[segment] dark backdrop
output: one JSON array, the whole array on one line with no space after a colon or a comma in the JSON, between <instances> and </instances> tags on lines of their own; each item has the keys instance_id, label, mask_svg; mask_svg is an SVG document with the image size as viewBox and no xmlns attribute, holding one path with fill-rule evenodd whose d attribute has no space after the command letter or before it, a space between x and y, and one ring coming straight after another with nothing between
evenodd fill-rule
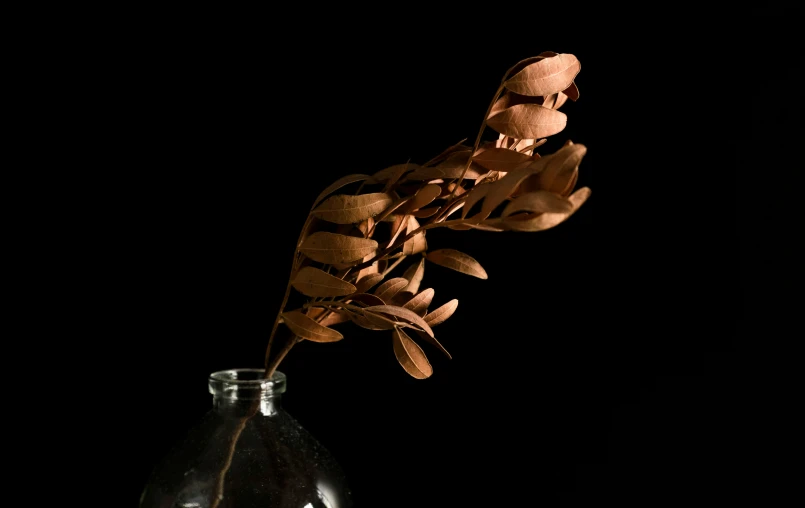
<instances>
[{"instance_id":1,"label":"dark backdrop","mask_svg":"<svg viewBox=\"0 0 805 508\"><path fill-rule=\"evenodd\" d=\"M141 33L126 51L121 75L125 146L106 185L105 199L123 213L97 219L103 246L95 255L105 269L97 311L109 325L108 372L125 370L122 441L114 487L134 504L154 464L211 405L205 378L215 370L260 366L268 335L287 280L293 245L313 198L332 181L348 173L368 173L408 160L421 163L462 138L474 138L486 106L508 66L548 49L578 55L580 100L563 106L569 125L540 150L549 154L568 139L587 145L578 185L592 187L592 197L566 224L542 233L429 232L430 248L453 247L471 254L487 268L489 280L477 280L428 265L424 285L436 289L434 306L459 297L458 313L436 332L454 358L451 362L427 347L435 375L424 381L413 380L396 364L389 336L341 324L346 340L332 344L301 343L280 367L290 378L283 406L336 456L347 472L358 506L493 506L572 505L590 500L647 503L699 494L711 499L742 490L736 472L750 466L743 446L734 444L745 423L745 401L751 392L742 329L748 327L741 287L734 169L743 162L734 123L742 119L743 137L761 135L746 120L759 109L730 111L708 83L736 78L739 67L728 46L709 53L716 65L680 57L692 48L654 44L649 26L602 40L519 30L504 38L466 30L461 23L433 34L426 19L414 18L410 24L292 25L293 36L265 35L266 30L176 22ZM711 76L695 82L679 75L706 71Z\"/></svg>"}]
</instances>

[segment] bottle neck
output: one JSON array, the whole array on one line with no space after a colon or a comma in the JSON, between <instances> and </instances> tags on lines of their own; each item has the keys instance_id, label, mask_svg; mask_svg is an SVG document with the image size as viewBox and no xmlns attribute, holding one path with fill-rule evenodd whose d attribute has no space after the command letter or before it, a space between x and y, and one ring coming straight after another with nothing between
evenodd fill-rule
<instances>
[{"instance_id":1,"label":"bottle neck","mask_svg":"<svg viewBox=\"0 0 805 508\"><path fill-rule=\"evenodd\" d=\"M281 409L281 395L276 395L257 399L242 399L223 397L213 397L213 409L218 413L229 416L244 417L253 414L256 404L258 413L268 416L275 414Z\"/></svg>"},{"instance_id":2,"label":"bottle neck","mask_svg":"<svg viewBox=\"0 0 805 508\"><path fill-rule=\"evenodd\" d=\"M275 414L281 409L281 395L285 392L286 382L285 375L280 372L275 372L270 380L263 378L265 372L261 369L235 369L212 373L209 379L209 390L213 397L213 409L222 415L241 417L252 415L256 412L268 416Z\"/></svg>"}]
</instances>

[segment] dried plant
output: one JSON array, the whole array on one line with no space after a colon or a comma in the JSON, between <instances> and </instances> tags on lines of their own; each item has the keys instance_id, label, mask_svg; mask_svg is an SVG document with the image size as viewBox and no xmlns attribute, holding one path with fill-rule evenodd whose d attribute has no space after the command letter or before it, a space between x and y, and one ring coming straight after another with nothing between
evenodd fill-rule
<instances>
[{"instance_id":1,"label":"dried plant","mask_svg":"<svg viewBox=\"0 0 805 508\"><path fill-rule=\"evenodd\" d=\"M585 146L568 141L555 153L541 156L535 150L566 126L566 115L558 110L568 100L577 101L580 92L574 81L581 64L574 55L546 52L519 62L506 72L488 108L473 147L459 142L424 164L408 163L394 165L372 174L352 174L339 178L317 196L297 241L289 281L270 334L265 357L266 378L270 378L292 347L301 341L336 342L345 336L333 327L345 322L390 335L394 353L403 370L416 379L428 378L434 372L418 340L429 343L450 358L450 354L435 337L433 328L447 320L457 310L458 300L453 299L435 309L429 310L435 291L431 288L421 289L426 263L430 262L483 280L488 273L472 256L453 249L428 250L426 231L444 226L453 230L514 231L543 231L562 223L590 197L590 188L574 190ZM280 323L292 332L282 349L272 355L275 336ZM480 144L487 126L500 133L497 140ZM298 307L286 310L293 290L305 298ZM403 261L416 257L399 277L390 275ZM248 416L237 430L231 442L230 457ZM228 464L219 477L218 493L222 491Z\"/></svg>"},{"instance_id":2,"label":"dried plant","mask_svg":"<svg viewBox=\"0 0 805 508\"><path fill-rule=\"evenodd\" d=\"M581 67L575 55L547 52L520 62L507 71L487 111L473 147L460 142L424 164L408 163L394 165L372 174L349 174L332 183L316 198L298 240L288 285L270 336L265 358L266 376L270 377L292 347L300 341L331 342L343 339L343 334L332 327L349 321L361 327L390 334L396 359L409 375L419 379L430 377L432 368L417 339L430 343L450 358L449 353L436 338L432 328L448 319L457 309L457 298L433 310L429 310L435 290L421 288L426 261L486 280L486 270L470 255L451 249L428 250L426 231L440 227L461 230L477 229L494 232L511 231L541 231L556 226L573 214L590 196L590 188L574 189L586 147L569 141L554 154L542 156L535 151L548 137L565 129L566 115L558 110L568 99L576 101L580 94L574 80ZM284 324L293 334L280 351L271 355L278 325ZM297 309L285 310L293 290L307 298ZM480 144L487 126L499 132L498 140ZM417 257L399 277L390 275L406 258Z\"/></svg>"}]
</instances>

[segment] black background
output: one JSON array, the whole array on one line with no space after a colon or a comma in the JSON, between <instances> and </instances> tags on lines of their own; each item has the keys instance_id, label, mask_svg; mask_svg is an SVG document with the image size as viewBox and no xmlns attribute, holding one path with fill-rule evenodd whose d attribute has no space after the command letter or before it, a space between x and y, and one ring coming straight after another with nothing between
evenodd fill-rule
<instances>
[{"instance_id":1,"label":"black background","mask_svg":"<svg viewBox=\"0 0 805 508\"><path fill-rule=\"evenodd\" d=\"M115 55L115 71L104 78L111 87L110 140L117 150L98 198L110 215L89 208L89 234L99 246L87 255L95 273L97 331L109 337L102 373L116 375L114 412L119 410L113 487L134 504L154 464L211 405L205 378L215 370L260 366L269 332L287 280L293 245L313 198L328 184L347 173L369 173L408 160L421 163L463 138L474 139L484 111L505 70L518 61L546 50L574 53L582 62L579 102L563 105L569 125L539 151L550 154L568 138L587 147L578 185L592 187L592 197L569 221L550 231L530 234L437 230L428 233L430 248L455 247L480 260L490 277L479 281L429 265L423 285L436 288L435 306L457 297L461 302L455 317L435 330L454 360L426 347L435 374L426 381L413 380L397 365L388 335L340 324L347 339L333 344L300 343L280 368L290 378L283 406L338 458L350 480L357 506L569 506L594 500L651 505L661 500L716 499L743 495L754 449L747 438L759 398L753 343L759 338L753 263L763 239L754 233L772 211L763 207L747 216L744 204L757 186L752 171L788 132L781 125L802 125L798 107L761 100L771 90L792 86L793 74L779 73L743 89L745 63L766 54L766 47L741 38L707 49L660 43L649 25L597 38L527 29L491 33L465 21L412 16L404 22L328 23L320 12L314 24L273 19L269 29L175 18L144 28ZM793 39L778 38L775 48L794 48ZM790 68L788 53L779 53L778 68ZM739 168L749 175L735 183Z\"/></svg>"}]
</instances>

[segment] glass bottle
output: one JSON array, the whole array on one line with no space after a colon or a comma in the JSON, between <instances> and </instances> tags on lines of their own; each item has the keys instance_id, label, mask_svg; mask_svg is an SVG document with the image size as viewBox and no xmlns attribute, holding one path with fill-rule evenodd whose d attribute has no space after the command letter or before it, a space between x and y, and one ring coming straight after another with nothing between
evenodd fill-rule
<instances>
[{"instance_id":1,"label":"glass bottle","mask_svg":"<svg viewBox=\"0 0 805 508\"><path fill-rule=\"evenodd\" d=\"M212 373L209 379L209 390L213 396L213 408L195 425L154 470L140 500L140 508L346 508L352 507L351 496L343 472L330 454L281 407L280 400L286 388L286 376L276 371L270 380L263 379L264 371L260 369L236 369Z\"/></svg>"}]
</instances>

